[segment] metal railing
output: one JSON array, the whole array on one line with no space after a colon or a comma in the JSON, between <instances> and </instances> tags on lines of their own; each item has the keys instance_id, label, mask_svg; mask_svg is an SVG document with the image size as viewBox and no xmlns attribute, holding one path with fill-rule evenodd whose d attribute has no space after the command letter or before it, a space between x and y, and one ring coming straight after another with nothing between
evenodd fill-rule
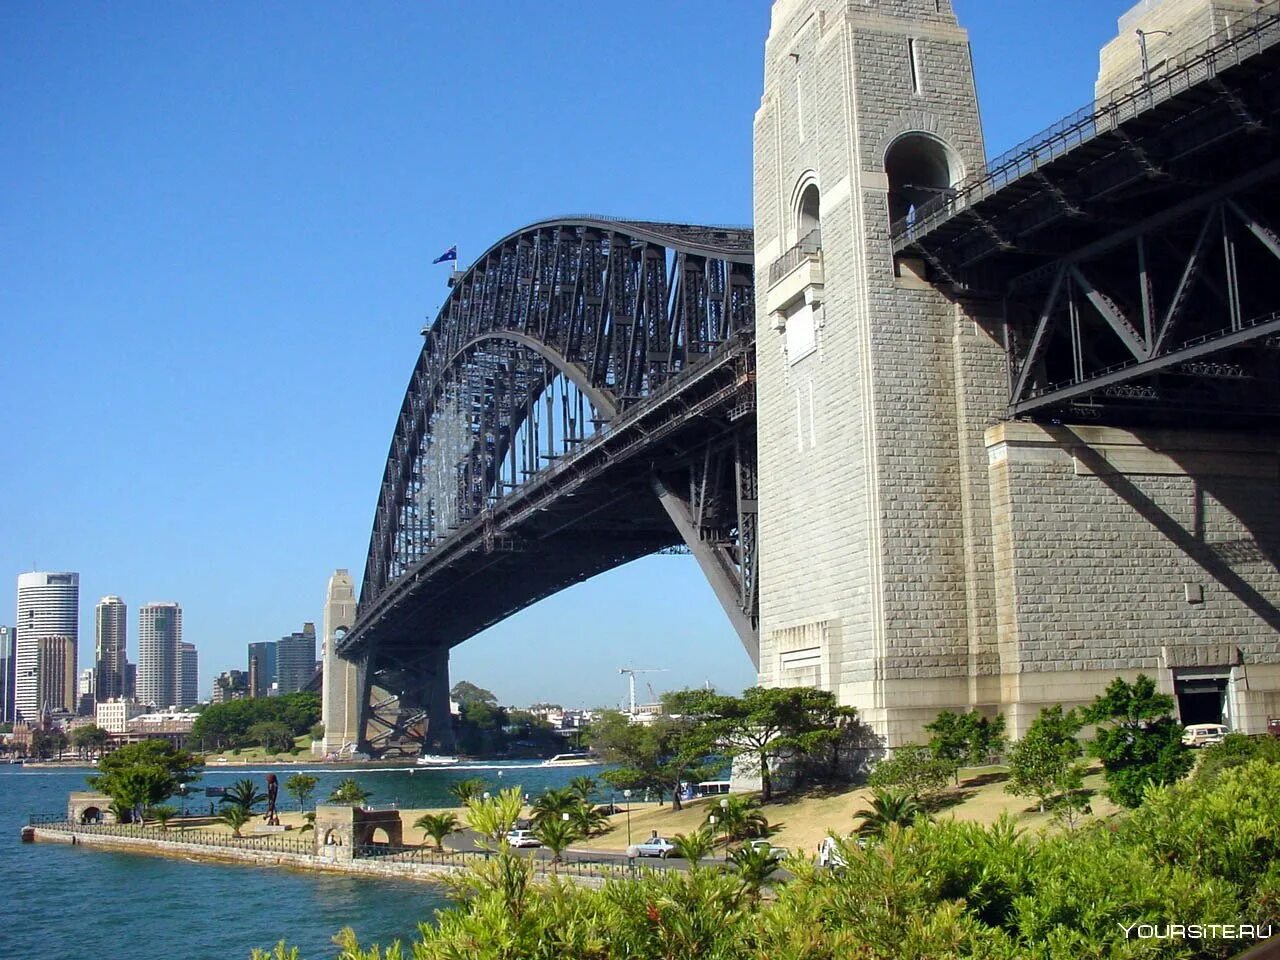
<instances>
[{"instance_id":1,"label":"metal railing","mask_svg":"<svg viewBox=\"0 0 1280 960\"><path fill-rule=\"evenodd\" d=\"M938 195L916 208L914 215L900 219L891 224L891 236L897 250L961 211L1091 139L1111 131L1121 123L1259 53L1280 41L1280 0L1272 0L1202 40L1168 57L1159 68L1160 76L1139 77L1118 86L990 161L955 185L954 191Z\"/></svg>"},{"instance_id":2,"label":"metal railing","mask_svg":"<svg viewBox=\"0 0 1280 960\"><path fill-rule=\"evenodd\" d=\"M34 815L29 818L29 825L60 833L140 839L176 844L188 844L208 847L238 849L262 852L285 853L310 855L314 853L314 842L309 838L304 840L276 835L266 835L235 837L230 834L200 829L188 829L178 826L165 829L134 824L75 823L57 815Z\"/></svg>"},{"instance_id":3,"label":"metal railing","mask_svg":"<svg viewBox=\"0 0 1280 960\"><path fill-rule=\"evenodd\" d=\"M821 239L820 228L814 228L792 247L770 265L768 276L769 287L773 286L807 260L821 260Z\"/></svg>"}]
</instances>

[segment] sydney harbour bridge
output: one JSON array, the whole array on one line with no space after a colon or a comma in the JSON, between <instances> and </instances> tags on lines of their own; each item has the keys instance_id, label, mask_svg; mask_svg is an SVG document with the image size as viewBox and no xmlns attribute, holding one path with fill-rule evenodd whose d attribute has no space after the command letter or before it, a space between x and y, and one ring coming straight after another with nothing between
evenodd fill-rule
<instances>
[{"instance_id":1,"label":"sydney harbour bridge","mask_svg":"<svg viewBox=\"0 0 1280 960\"><path fill-rule=\"evenodd\" d=\"M752 660L759 657L755 356L758 288L794 263L754 263L752 230L579 216L535 222L497 241L454 281L446 303L427 330L394 429L378 497L355 622L337 649L357 666L363 747L376 754L449 747L448 650L493 624L557 591L645 555L670 550L693 553ZM983 303L999 327L1008 367L1007 417L1111 424L1280 423L1280 161L1276 147L1280 112L1280 8L1270 3L1232 35L1213 38L1106 102L1096 102L958 182L930 184L930 169L910 170L911 183L889 181L892 223L884 257L921 264L927 280L954 301ZM820 246L787 252L822 267Z\"/></svg>"}]
</instances>

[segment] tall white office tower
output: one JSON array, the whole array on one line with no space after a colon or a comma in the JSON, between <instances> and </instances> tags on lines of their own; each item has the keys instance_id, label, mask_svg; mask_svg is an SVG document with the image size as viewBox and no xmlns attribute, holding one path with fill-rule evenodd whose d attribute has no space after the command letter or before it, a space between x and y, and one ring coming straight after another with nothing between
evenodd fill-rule
<instances>
[{"instance_id":1,"label":"tall white office tower","mask_svg":"<svg viewBox=\"0 0 1280 960\"><path fill-rule=\"evenodd\" d=\"M337 569L329 580L323 617L323 643L322 720L325 731L323 745L324 753L338 753L352 749L358 740L357 681L357 665L338 657L334 650L335 634L340 630L345 631L354 622L356 610L356 598L353 580L346 569Z\"/></svg>"},{"instance_id":2,"label":"tall white office tower","mask_svg":"<svg viewBox=\"0 0 1280 960\"><path fill-rule=\"evenodd\" d=\"M145 604L139 611L139 660L137 674L137 699L158 709L163 709L177 704L179 697L178 685L181 655L182 633L182 612L179 604L170 601Z\"/></svg>"},{"instance_id":3,"label":"tall white office tower","mask_svg":"<svg viewBox=\"0 0 1280 960\"><path fill-rule=\"evenodd\" d=\"M95 608L95 638L96 678L95 697L99 703L125 696L126 668L127 606L118 596L106 596L101 599Z\"/></svg>"},{"instance_id":4,"label":"tall white office tower","mask_svg":"<svg viewBox=\"0 0 1280 960\"><path fill-rule=\"evenodd\" d=\"M75 668L75 653L78 635L79 574L74 572L32 572L19 574L17 588L17 621L18 633L15 686L16 690L15 703L20 719L33 723L40 721L42 692L46 699L56 690L60 691L59 700L65 700L68 693L74 698ZM41 656L42 640L56 637L71 640L70 691L66 690L66 669L65 644L56 645L64 652L55 665L54 658ZM58 675L41 678L42 665L45 672L53 671Z\"/></svg>"}]
</instances>

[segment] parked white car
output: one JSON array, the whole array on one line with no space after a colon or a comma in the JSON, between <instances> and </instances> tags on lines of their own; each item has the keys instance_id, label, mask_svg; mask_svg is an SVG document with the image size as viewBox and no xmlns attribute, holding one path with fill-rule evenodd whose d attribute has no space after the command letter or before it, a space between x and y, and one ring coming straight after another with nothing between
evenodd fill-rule
<instances>
[{"instance_id":1,"label":"parked white car","mask_svg":"<svg viewBox=\"0 0 1280 960\"><path fill-rule=\"evenodd\" d=\"M508 832L506 836L507 842L513 847L540 847L541 843L531 830L514 829Z\"/></svg>"},{"instance_id":2,"label":"parked white car","mask_svg":"<svg viewBox=\"0 0 1280 960\"><path fill-rule=\"evenodd\" d=\"M767 839L762 838L753 840L748 844L755 849L763 849L768 851L780 860L786 859L791 852L786 848L773 845L771 841Z\"/></svg>"},{"instance_id":3,"label":"parked white car","mask_svg":"<svg viewBox=\"0 0 1280 960\"><path fill-rule=\"evenodd\" d=\"M638 856L667 858L675 848L671 841L662 837L650 837L649 839L628 848L628 856Z\"/></svg>"},{"instance_id":4,"label":"parked white car","mask_svg":"<svg viewBox=\"0 0 1280 960\"><path fill-rule=\"evenodd\" d=\"M1222 724L1205 723L1186 725L1181 743L1189 747L1198 747L1222 742L1226 734L1230 732L1229 728Z\"/></svg>"}]
</instances>

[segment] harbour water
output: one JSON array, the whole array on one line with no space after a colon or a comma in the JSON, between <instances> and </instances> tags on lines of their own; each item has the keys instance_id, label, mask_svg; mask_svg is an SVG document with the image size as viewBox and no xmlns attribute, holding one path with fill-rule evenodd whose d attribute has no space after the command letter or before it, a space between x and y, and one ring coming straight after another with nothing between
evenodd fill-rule
<instances>
[{"instance_id":1,"label":"harbour water","mask_svg":"<svg viewBox=\"0 0 1280 960\"><path fill-rule=\"evenodd\" d=\"M246 960L254 947L268 948L281 939L299 947L304 960L328 960L337 954L330 937L345 925L353 927L363 943L408 939L447 902L441 887L416 881L398 881L120 853L63 844L21 844L18 835L29 814L65 812L67 793L84 789L88 769L30 769L0 764L0 874L5 880L4 915L0 925L0 958L19 960ZM325 797L341 777L353 776L372 793L375 804L396 803L403 808L453 805L448 786L467 777L482 777L494 789L517 785L533 795L583 774L596 775L600 768L543 768L530 764L494 763L444 769L337 770L303 766L210 768L192 789L186 803L208 809L203 787L224 786L248 776L262 783L267 772L275 772L282 782L293 772L310 772L320 779L317 797ZM281 807L289 809L293 802L282 790Z\"/></svg>"}]
</instances>

